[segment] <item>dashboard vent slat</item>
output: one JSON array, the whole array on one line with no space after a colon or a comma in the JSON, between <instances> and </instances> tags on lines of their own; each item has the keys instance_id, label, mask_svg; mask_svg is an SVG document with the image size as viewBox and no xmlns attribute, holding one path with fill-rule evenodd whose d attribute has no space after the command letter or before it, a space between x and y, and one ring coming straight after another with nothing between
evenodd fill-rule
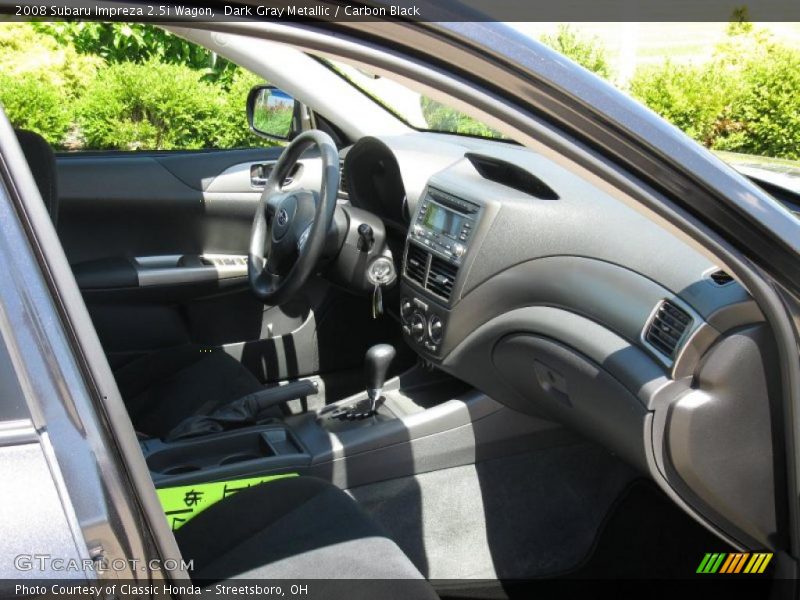
<instances>
[{"instance_id":1,"label":"dashboard vent slat","mask_svg":"<svg viewBox=\"0 0 800 600\"><path fill-rule=\"evenodd\" d=\"M428 264L428 253L420 247L409 243L406 257L405 266L405 273L409 278L424 287Z\"/></svg>"},{"instance_id":2,"label":"dashboard vent slat","mask_svg":"<svg viewBox=\"0 0 800 600\"><path fill-rule=\"evenodd\" d=\"M431 260L430 269L425 288L446 300L450 299L455 281L458 271L458 267L439 257L433 256Z\"/></svg>"},{"instance_id":3,"label":"dashboard vent slat","mask_svg":"<svg viewBox=\"0 0 800 600\"><path fill-rule=\"evenodd\" d=\"M645 340L661 353L670 358L675 358L680 344L686 333L690 329L692 322L691 316L670 301L666 300L659 305L645 331Z\"/></svg>"},{"instance_id":4,"label":"dashboard vent slat","mask_svg":"<svg viewBox=\"0 0 800 600\"><path fill-rule=\"evenodd\" d=\"M709 278L718 286L723 286L733 282L734 280L732 276L726 272L722 270L718 270L709 274Z\"/></svg>"}]
</instances>

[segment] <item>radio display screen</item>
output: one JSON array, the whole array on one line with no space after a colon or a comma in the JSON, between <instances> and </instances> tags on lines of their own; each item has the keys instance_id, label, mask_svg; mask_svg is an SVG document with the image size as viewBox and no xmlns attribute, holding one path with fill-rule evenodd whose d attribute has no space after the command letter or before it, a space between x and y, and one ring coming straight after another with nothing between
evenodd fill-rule
<instances>
[{"instance_id":1,"label":"radio display screen","mask_svg":"<svg viewBox=\"0 0 800 600\"><path fill-rule=\"evenodd\" d=\"M444 234L453 238L457 238L465 220L464 216L449 210L433 202L429 202L423 219L423 223L425 227L438 233Z\"/></svg>"}]
</instances>

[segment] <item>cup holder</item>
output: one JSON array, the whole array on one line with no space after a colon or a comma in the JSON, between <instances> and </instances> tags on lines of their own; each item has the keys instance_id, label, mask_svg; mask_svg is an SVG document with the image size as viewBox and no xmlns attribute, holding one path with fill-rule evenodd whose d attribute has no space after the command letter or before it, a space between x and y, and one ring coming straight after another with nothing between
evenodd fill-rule
<instances>
[{"instance_id":1,"label":"cup holder","mask_svg":"<svg viewBox=\"0 0 800 600\"><path fill-rule=\"evenodd\" d=\"M173 443L162 443L146 457L149 470L163 479L174 478L181 481L212 479L219 478L221 473L226 476L252 472L258 469L269 470L283 464L294 455L298 461L303 453L301 448L287 429L278 427L227 432L223 435L200 437ZM272 458L276 459L270 464Z\"/></svg>"},{"instance_id":2,"label":"cup holder","mask_svg":"<svg viewBox=\"0 0 800 600\"><path fill-rule=\"evenodd\" d=\"M175 475L193 472L201 470L201 467L192 465L178 465L180 466L171 467L161 472L166 475Z\"/></svg>"},{"instance_id":3,"label":"cup holder","mask_svg":"<svg viewBox=\"0 0 800 600\"><path fill-rule=\"evenodd\" d=\"M245 462L259 459L264 457L256 454L239 454L224 458L219 464L221 466Z\"/></svg>"}]
</instances>

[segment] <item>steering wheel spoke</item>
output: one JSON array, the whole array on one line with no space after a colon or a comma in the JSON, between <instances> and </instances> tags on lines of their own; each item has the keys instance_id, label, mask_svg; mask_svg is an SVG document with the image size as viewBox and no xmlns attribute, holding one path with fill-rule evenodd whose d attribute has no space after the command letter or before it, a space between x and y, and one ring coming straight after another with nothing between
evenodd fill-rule
<instances>
[{"instance_id":1,"label":"steering wheel spoke","mask_svg":"<svg viewBox=\"0 0 800 600\"><path fill-rule=\"evenodd\" d=\"M323 250L336 206L339 180L339 160L336 146L328 135L318 130L311 130L298 135L284 151L266 183L252 226L248 262L248 278L252 290L262 300L273 305L282 304L293 296L313 273ZM282 190L282 184L301 156L312 146L317 147L322 165L320 190ZM299 243L302 235L304 243Z\"/></svg>"}]
</instances>

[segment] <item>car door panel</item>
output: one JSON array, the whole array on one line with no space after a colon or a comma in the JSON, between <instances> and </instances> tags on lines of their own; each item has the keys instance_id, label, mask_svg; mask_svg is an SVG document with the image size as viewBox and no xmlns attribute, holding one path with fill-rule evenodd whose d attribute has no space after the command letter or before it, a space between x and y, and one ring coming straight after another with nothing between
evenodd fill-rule
<instances>
[{"instance_id":1,"label":"car door panel","mask_svg":"<svg viewBox=\"0 0 800 600\"><path fill-rule=\"evenodd\" d=\"M72 264L112 256L146 256L211 253L220 254L246 254L253 211L261 190L252 185L250 174L253 165L271 165L278 159L280 147L243 151L132 155L128 153L120 154L60 156L58 160L59 195L61 201L59 235ZM318 188L320 169L314 168L315 158L304 159L301 169L290 185Z\"/></svg>"},{"instance_id":2,"label":"car door panel","mask_svg":"<svg viewBox=\"0 0 800 600\"><path fill-rule=\"evenodd\" d=\"M367 343L381 339L380 328L356 327L356 335L339 336L340 324L369 320L369 303L334 288L316 277L287 306L266 306L252 295L246 283L246 259L253 213L262 193L258 186L280 156L280 147L251 150L154 153L114 153L59 156L57 162L60 203L58 232L110 361L115 368L150 352L188 344L226 351L247 363L264 382L360 365ZM317 157L310 155L302 158L287 187L319 188L321 171ZM321 339L336 345L337 352L318 349Z\"/></svg>"}]
</instances>

